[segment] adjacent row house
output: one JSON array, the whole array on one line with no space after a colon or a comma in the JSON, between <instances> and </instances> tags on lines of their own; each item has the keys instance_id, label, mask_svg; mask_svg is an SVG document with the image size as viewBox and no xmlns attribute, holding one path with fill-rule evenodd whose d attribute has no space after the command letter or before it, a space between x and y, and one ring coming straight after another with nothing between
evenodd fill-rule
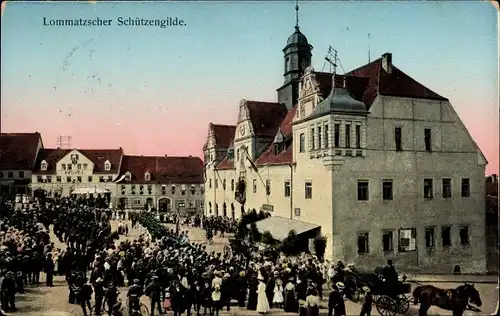
<instances>
[{"instance_id":1,"label":"adjacent row house","mask_svg":"<svg viewBox=\"0 0 500 316\"><path fill-rule=\"evenodd\" d=\"M205 215L238 217L252 209L270 212L275 218L268 229L281 237L280 229L293 221L297 231L308 238L321 234L327 238L326 258L352 262L361 268L372 269L392 258L398 268L450 273L458 264L463 272L485 273L487 269L485 234L485 189L484 174L487 161L448 100L419 83L394 65L392 55L388 53L369 63L343 74L316 72L311 66L312 47L297 26L284 47L284 83L277 91L277 102L241 100L236 124L228 126L210 123L204 148L206 181Z\"/></svg>"}]
</instances>

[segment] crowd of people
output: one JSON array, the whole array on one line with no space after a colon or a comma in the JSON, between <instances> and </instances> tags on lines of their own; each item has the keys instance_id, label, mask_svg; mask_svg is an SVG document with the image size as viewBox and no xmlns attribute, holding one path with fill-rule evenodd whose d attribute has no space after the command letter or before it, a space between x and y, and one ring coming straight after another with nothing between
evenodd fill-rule
<instances>
[{"instance_id":1,"label":"crowd of people","mask_svg":"<svg viewBox=\"0 0 500 316\"><path fill-rule=\"evenodd\" d=\"M128 315L141 315L141 296L149 296L149 311L151 316L170 310L176 315L218 315L222 309L231 310L233 300L240 307L266 314L273 308L309 316L318 315L325 282L331 291L328 297L329 315L341 316L346 314L344 300L343 265L340 261L335 265L322 263L314 256L303 254L295 258L287 257L281 253L225 254L207 251L206 245L191 242L186 231L166 229L157 237L151 229L151 221L156 221L154 214L137 216L133 215L118 218L111 211L71 199L60 199L47 203L40 203L17 209L11 204L2 202L0 209L2 245L0 255L1 279L0 316L6 311L15 311L15 293L22 293L26 284L40 284L40 272L46 272L46 286L53 286L53 275L64 275L69 289L68 303L81 305L83 315L96 315L121 316L123 309L128 309ZM237 228L236 220L219 217L196 217L182 224L201 226L214 234L234 232ZM131 226L142 231L137 239L118 242L118 232L112 231L110 219L131 220ZM59 240L67 245L65 249L56 249L50 240L48 231L51 227ZM362 315L369 315L371 310L370 289L365 287L366 292ZM118 288L127 286L127 304L120 301Z\"/></svg>"}]
</instances>

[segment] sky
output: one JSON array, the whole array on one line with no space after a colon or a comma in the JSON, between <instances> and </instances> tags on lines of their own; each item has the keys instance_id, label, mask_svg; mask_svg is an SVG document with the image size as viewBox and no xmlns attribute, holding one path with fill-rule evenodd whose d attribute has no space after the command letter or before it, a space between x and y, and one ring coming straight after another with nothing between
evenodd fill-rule
<instances>
[{"instance_id":1,"label":"sky","mask_svg":"<svg viewBox=\"0 0 500 316\"><path fill-rule=\"evenodd\" d=\"M295 18L294 1L261 2L184 2L153 3L113 2L75 2L11 3L2 8L1 33L1 132L41 132L45 147L56 147L57 136L72 136L74 148L123 148L127 154L158 155L196 155L202 157L202 148L207 136L209 122L235 125L240 98L272 102L277 100L276 89L283 84L283 49L289 36L294 32ZM498 49L497 13L488 2L377 2L299 1L299 27L313 46L313 67L318 71L329 71L324 62L329 45L338 50L342 73L368 63L368 49L370 45L372 61L386 52L392 52L394 65L435 92L448 98L488 160L487 173L498 173L499 150ZM170 17L184 20L185 25L162 28L155 26L118 27L118 17L128 18L161 19ZM112 26L44 26L44 17L46 22L58 19L112 19Z\"/></svg>"}]
</instances>

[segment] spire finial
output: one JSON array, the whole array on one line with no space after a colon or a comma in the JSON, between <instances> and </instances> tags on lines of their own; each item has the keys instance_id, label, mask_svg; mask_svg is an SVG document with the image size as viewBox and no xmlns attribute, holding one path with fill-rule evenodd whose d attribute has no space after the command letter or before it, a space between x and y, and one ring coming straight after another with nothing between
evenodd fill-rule
<instances>
[{"instance_id":1,"label":"spire finial","mask_svg":"<svg viewBox=\"0 0 500 316\"><path fill-rule=\"evenodd\" d=\"M296 4L295 8L296 12L296 25L295 27L298 31L299 27L299 12L298 14L299 9L298 0L296 0Z\"/></svg>"}]
</instances>

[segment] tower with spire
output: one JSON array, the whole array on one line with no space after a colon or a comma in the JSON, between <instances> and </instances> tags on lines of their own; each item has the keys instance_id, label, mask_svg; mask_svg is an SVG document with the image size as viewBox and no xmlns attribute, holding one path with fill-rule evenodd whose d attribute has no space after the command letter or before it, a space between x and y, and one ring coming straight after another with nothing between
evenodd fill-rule
<instances>
[{"instance_id":1,"label":"tower with spire","mask_svg":"<svg viewBox=\"0 0 500 316\"><path fill-rule=\"evenodd\" d=\"M278 95L278 102L285 104L287 109L291 109L297 102L299 91L299 81L306 68L311 65L312 49L313 47L309 44L305 35L300 32L299 25L299 11L298 0L296 0L296 4L295 8L296 12L296 19L295 32L288 38L286 46L283 50L284 54L284 85L277 89Z\"/></svg>"}]
</instances>

